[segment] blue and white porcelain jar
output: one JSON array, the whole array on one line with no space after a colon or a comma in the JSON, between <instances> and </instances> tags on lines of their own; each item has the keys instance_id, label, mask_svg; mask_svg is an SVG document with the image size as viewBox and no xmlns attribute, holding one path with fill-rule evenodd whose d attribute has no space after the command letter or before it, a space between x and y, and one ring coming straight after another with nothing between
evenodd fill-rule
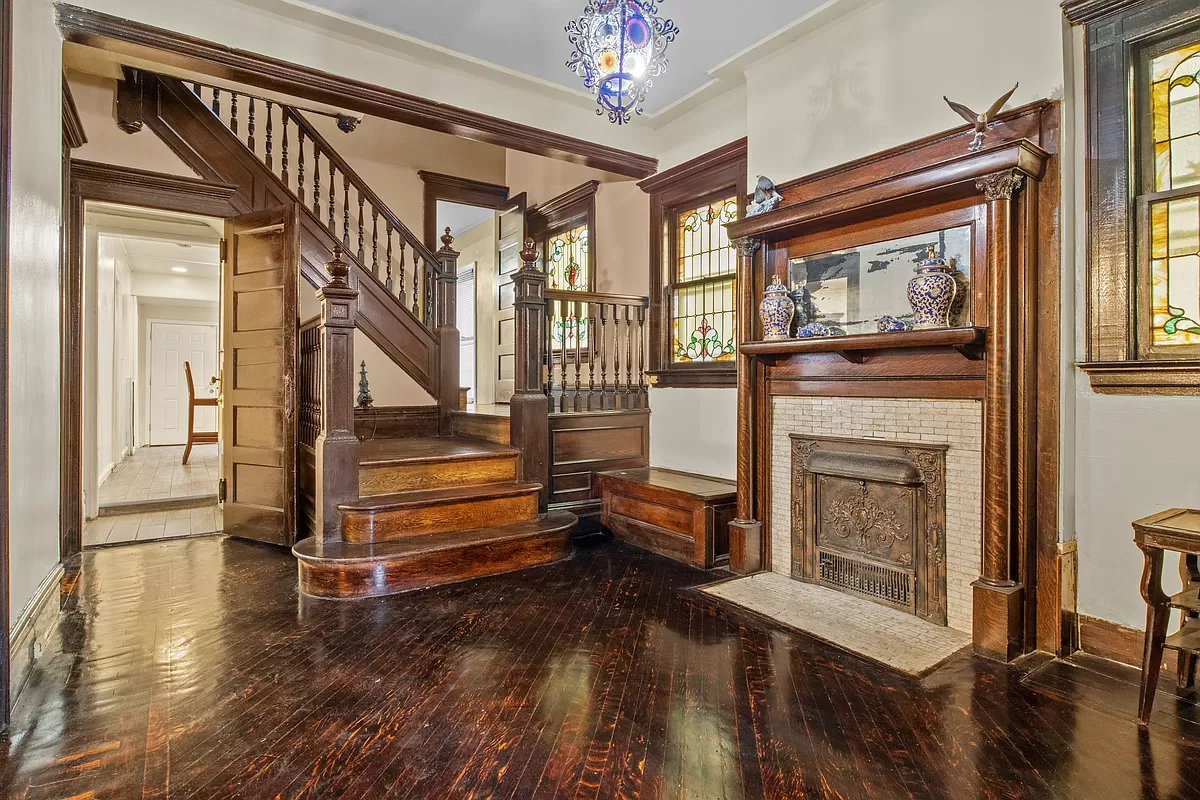
<instances>
[{"instance_id":1,"label":"blue and white porcelain jar","mask_svg":"<svg viewBox=\"0 0 1200 800\"><path fill-rule=\"evenodd\" d=\"M788 287L783 283L779 275L775 275L772 284L765 290L763 299L760 304L759 312L763 328L763 335L765 340L781 340L789 338L791 323L795 310L795 305L789 293Z\"/></svg>"},{"instance_id":2,"label":"blue and white porcelain jar","mask_svg":"<svg viewBox=\"0 0 1200 800\"><path fill-rule=\"evenodd\" d=\"M908 298L915 315L914 328L919 329L941 328L948 327L950 314L958 292L958 285L946 261L937 257L935 246L929 246L928 258L916 267L916 276L908 283Z\"/></svg>"}]
</instances>

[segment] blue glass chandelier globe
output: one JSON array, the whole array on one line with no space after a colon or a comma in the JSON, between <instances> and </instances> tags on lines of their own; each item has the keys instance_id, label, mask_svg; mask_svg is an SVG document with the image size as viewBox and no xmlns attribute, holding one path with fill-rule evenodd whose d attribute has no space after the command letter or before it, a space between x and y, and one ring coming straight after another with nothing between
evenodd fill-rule
<instances>
[{"instance_id":1,"label":"blue glass chandelier globe","mask_svg":"<svg viewBox=\"0 0 1200 800\"><path fill-rule=\"evenodd\" d=\"M641 114L647 91L653 84L653 79L664 72L667 66L666 49L680 31L673 21L658 17L658 0L589 0L581 18L565 27L574 51L566 65L583 79L585 86L596 94L599 104L597 114L607 114L610 121L618 125L628 123L634 113Z\"/></svg>"}]
</instances>

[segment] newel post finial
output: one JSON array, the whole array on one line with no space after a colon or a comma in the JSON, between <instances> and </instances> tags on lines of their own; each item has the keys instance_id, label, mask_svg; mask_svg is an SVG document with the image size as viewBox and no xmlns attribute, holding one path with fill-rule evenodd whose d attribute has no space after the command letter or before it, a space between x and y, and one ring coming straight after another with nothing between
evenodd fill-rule
<instances>
[{"instance_id":1,"label":"newel post finial","mask_svg":"<svg viewBox=\"0 0 1200 800\"><path fill-rule=\"evenodd\" d=\"M520 255L525 267L532 269L538 257L538 253L535 240L531 237L527 237L524 242L524 247L520 253Z\"/></svg>"},{"instance_id":2,"label":"newel post finial","mask_svg":"<svg viewBox=\"0 0 1200 800\"><path fill-rule=\"evenodd\" d=\"M442 250L445 251L451 251L452 247L451 246L455 240L451 233L451 228L447 225L444 235L439 238L443 245Z\"/></svg>"},{"instance_id":3,"label":"newel post finial","mask_svg":"<svg viewBox=\"0 0 1200 800\"><path fill-rule=\"evenodd\" d=\"M344 287L348 285L347 279L349 274L349 265L341 259L343 252L340 245L336 244L334 246L333 259L325 264L326 270L330 276L328 285L333 286Z\"/></svg>"}]
</instances>

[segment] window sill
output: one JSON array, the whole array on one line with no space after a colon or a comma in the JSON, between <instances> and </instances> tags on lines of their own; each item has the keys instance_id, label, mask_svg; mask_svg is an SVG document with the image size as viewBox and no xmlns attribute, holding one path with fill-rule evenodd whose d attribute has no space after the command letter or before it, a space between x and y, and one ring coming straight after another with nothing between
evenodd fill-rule
<instances>
[{"instance_id":1,"label":"window sill","mask_svg":"<svg viewBox=\"0 0 1200 800\"><path fill-rule=\"evenodd\" d=\"M647 373L652 387L657 388L737 388L736 364L731 363L726 366L702 368L679 368L651 371Z\"/></svg>"},{"instance_id":2,"label":"window sill","mask_svg":"<svg viewBox=\"0 0 1200 800\"><path fill-rule=\"evenodd\" d=\"M1075 365L1088 375L1092 390L1101 394L1151 396L1190 396L1200 395L1200 360L1187 361L1136 361L1114 362L1082 362Z\"/></svg>"}]
</instances>

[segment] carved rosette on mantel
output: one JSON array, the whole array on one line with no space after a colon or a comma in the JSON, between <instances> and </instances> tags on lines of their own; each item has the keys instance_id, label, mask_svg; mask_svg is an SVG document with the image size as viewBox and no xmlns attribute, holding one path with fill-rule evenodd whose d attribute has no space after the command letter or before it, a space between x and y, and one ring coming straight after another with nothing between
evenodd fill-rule
<instances>
[{"instance_id":1,"label":"carved rosette on mantel","mask_svg":"<svg viewBox=\"0 0 1200 800\"><path fill-rule=\"evenodd\" d=\"M979 152L964 152L972 137L969 129L951 131L782 185L788 205L726 225L730 240L739 243L738 301L739 317L738 522L731 526L731 570L788 569L776 561L789 550L770 510L782 507L821 517L811 552L829 551L825 576L851 584L859 573L885 564L893 605L920 604L914 597L937 597L939 589L914 577L919 560L928 578L947 537L945 521L925 519L919 526L908 525L911 494L945 497L945 485L896 470L893 483L866 481L823 470L826 505L817 509L815 496L774 497L771 476L780 434L803 433L774 417L776 398L865 398L924 402L934 416L941 401L976 402L983 478L978 506L982 570L955 574L955 601L970 583L970 622L977 651L1007 661L1038 645L1054 649L1061 640L1056 561L1057 473L1040 454L1058 452L1055 382L1059 379L1056 326L1059 191L1056 167L1058 105L1041 102L1002 113ZM968 288L962 320L942 314L936 329L862 333L826 338L767 340L752 310L775 276L783 277L793 259L970 224L970 256L958 281L948 263L937 271L950 288L946 313L953 315L959 285ZM902 454L891 456L921 470L922 459ZM820 580L822 565L819 556L806 567ZM936 621L941 613L937 601L922 614ZM746 552L741 562L733 553L740 538ZM908 557L913 560L911 583L905 570Z\"/></svg>"}]
</instances>

